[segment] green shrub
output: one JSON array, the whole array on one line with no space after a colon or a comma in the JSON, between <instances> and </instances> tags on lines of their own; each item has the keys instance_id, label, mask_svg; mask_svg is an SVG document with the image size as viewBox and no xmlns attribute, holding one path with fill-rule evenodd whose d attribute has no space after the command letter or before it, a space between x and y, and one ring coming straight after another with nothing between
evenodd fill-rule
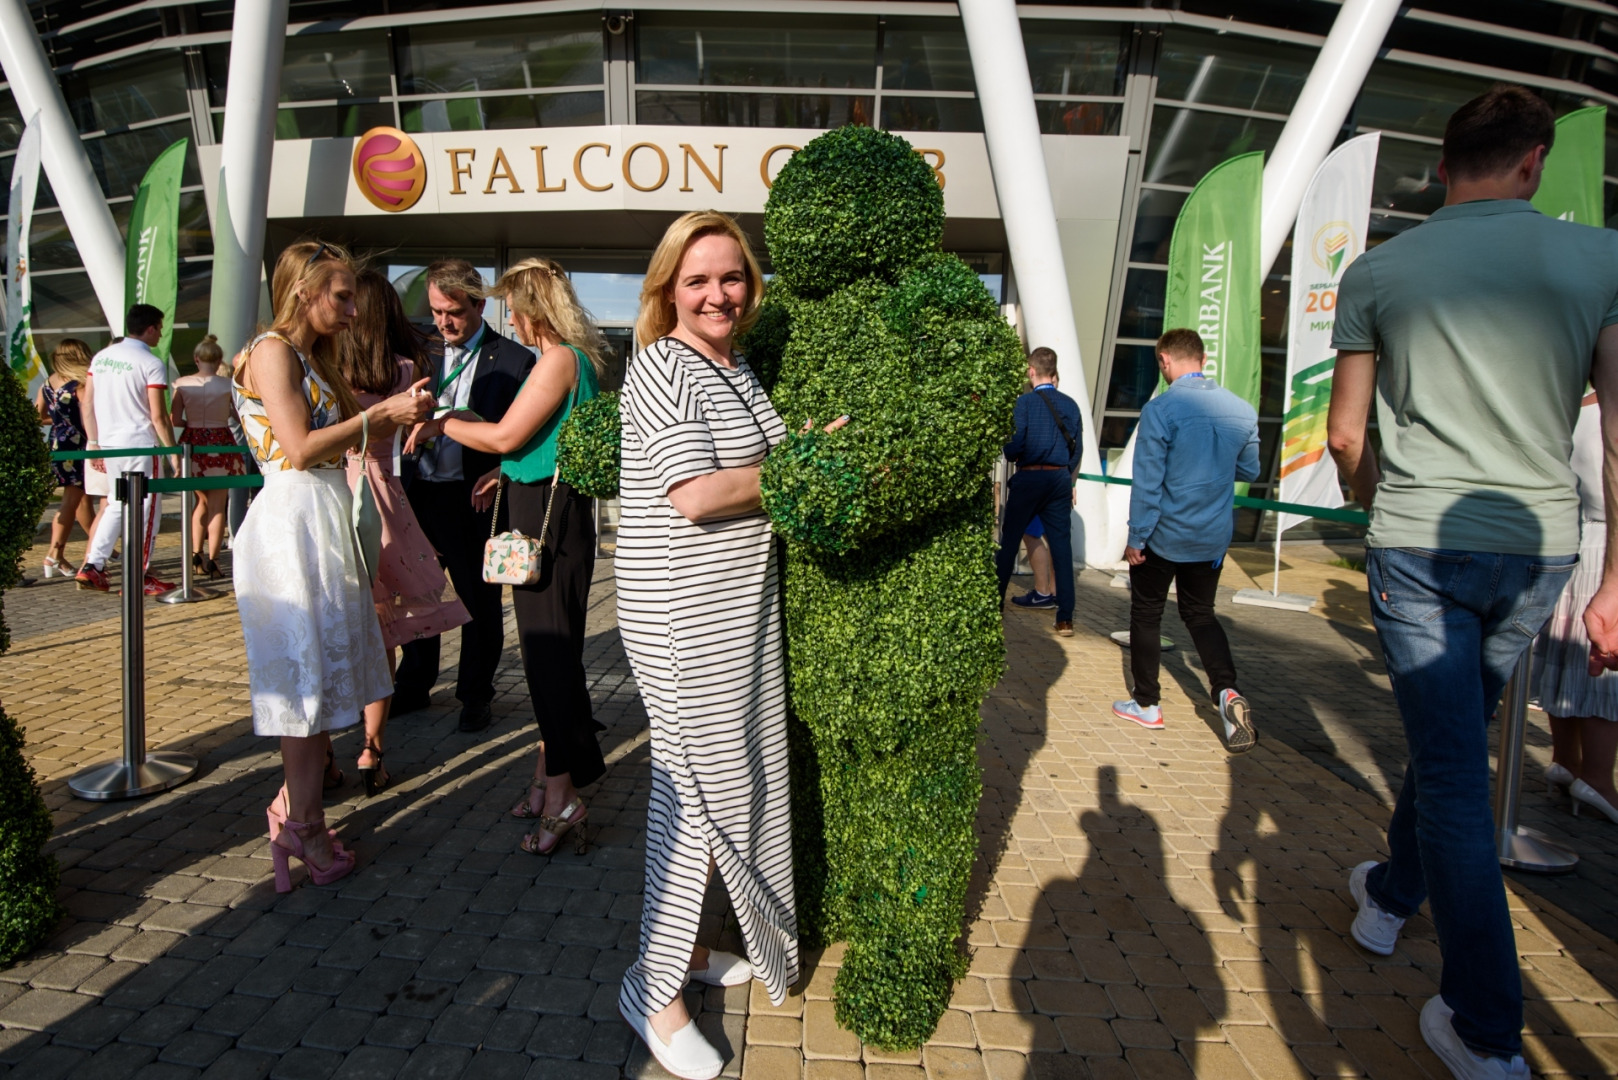
<instances>
[{"instance_id":1,"label":"green shrub","mask_svg":"<svg viewBox=\"0 0 1618 1080\"><path fill-rule=\"evenodd\" d=\"M1021 345L976 275L940 249L942 198L932 171L902 139L869 128L844 128L816 138L785 165L766 205L765 232L776 273L759 322L744 346L791 432L812 419L815 430L790 436L764 461L764 504L786 546L785 581L793 747L795 849L800 929L805 945L845 939L849 948L834 987L837 1021L870 1044L893 1048L918 1047L930 1037L966 964L959 948L981 786L975 743L979 705L1004 668L1004 649L993 560L990 470L1009 432L1024 365ZM819 428L846 413L850 424L829 434Z\"/></svg>"},{"instance_id":2,"label":"green shrub","mask_svg":"<svg viewBox=\"0 0 1618 1080\"><path fill-rule=\"evenodd\" d=\"M0 709L0 835L0 964L8 963L33 948L57 922L61 913L55 894L59 871L55 857L42 852L52 827L50 814L37 788L33 771L24 755L22 730ZM16 584L20 560L32 546L35 530L52 488L47 451L39 433L36 415L19 380L8 369L0 377L0 591ZM9 648L9 636L0 607L0 653Z\"/></svg>"},{"instance_id":3,"label":"green shrub","mask_svg":"<svg viewBox=\"0 0 1618 1080\"><path fill-rule=\"evenodd\" d=\"M621 434L618 391L602 393L578 406L563 424L558 436L558 460L562 480L584 495L595 498L616 497L619 489L620 451Z\"/></svg>"}]
</instances>

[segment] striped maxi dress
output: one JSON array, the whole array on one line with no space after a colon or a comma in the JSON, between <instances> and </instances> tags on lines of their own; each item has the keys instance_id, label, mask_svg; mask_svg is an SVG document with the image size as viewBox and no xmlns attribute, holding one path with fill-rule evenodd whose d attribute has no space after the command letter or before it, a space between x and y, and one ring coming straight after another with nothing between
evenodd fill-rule
<instances>
[{"instance_id":1,"label":"striped maxi dress","mask_svg":"<svg viewBox=\"0 0 1618 1080\"><path fill-rule=\"evenodd\" d=\"M624 975L620 1006L649 1016L672 1002L686 982L711 856L727 889L750 958L773 1003L780 1004L798 977L797 930L793 879L783 646L777 564L770 523L763 512L695 525L674 509L666 494L675 483L720 469L756 464L787 431L746 362L724 369L674 338L663 338L635 355L622 394L621 520L615 561L620 632L648 714L652 771L639 960Z\"/></svg>"}]
</instances>

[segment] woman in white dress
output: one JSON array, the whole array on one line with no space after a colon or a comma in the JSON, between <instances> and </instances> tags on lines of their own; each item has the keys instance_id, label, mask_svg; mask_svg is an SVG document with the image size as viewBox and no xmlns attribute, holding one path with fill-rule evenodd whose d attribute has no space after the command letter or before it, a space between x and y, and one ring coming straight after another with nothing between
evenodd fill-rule
<instances>
[{"instance_id":1,"label":"woman in white dress","mask_svg":"<svg viewBox=\"0 0 1618 1080\"><path fill-rule=\"evenodd\" d=\"M355 859L326 830L321 798L330 732L359 722L365 705L391 695L391 680L370 589L359 564L350 520L351 498L344 467L345 452L359 446L366 427L371 439L388 439L397 427L415 424L430 414L433 399L419 392L428 379L362 410L340 372L334 339L356 315L354 266L346 251L309 240L283 250L272 277L275 323L246 346L233 368L233 394L242 427L265 481L235 541L233 574L247 657L255 734L280 737L285 785L267 812L277 891L290 891L289 857L301 859L315 884L328 884L352 872Z\"/></svg>"},{"instance_id":2,"label":"woman in white dress","mask_svg":"<svg viewBox=\"0 0 1618 1080\"><path fill-rule=\"evenodd\" d=\"M679 992L688 981L737 986L757 976L778 1005L798 978L797 930L792 863L784 668L778 569L770 522L761 509L760 462L787 431L733 341L756 317L763 281L743 232L722 213L694 211L673 222L650 261L635 333L643 347L630 364L622 397L621 520L615 564L620 632L648 714L652 768L639 957L623 979L619 1009L666 1070L687 1080L718 1076L724 1061L691 1019ZM704 891L715 865L729 893L748 957L731 956L695 944Z\"/></svg>"}]
</instances>

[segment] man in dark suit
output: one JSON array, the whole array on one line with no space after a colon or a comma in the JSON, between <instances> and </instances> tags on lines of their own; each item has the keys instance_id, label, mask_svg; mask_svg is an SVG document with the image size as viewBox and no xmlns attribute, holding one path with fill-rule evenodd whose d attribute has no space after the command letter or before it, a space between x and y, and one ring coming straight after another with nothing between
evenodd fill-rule
<instances>
[{"instance_id":1,"label":"man in dark suit","mask_svg":"<svg viewBox=\"0 0 1618 1080\"><path fill-rule=\"evenodd\" d=\"M413 509L472 619L463 627L456 695L462 704L460 731L483 731L492 720L493 679L504 647L501 587L482 581L483 548L491 532L490 512L474 510L471 492L478 478L499 465L499 456L468 449L442 435L421 451L417 477L407 492ZM425 272L432 316L444 342L444 357L435 382L440 407L469 409L490 422L501 420L536 360L530 349L502 336L483 320L484 284L477 270L467 260L453 259L434 262ZM403 645L391 713L396 715L424 707L439 673L440 639L435 636ZM496 530L506 528L504 505Z\"/></svg>"}]
</instances>

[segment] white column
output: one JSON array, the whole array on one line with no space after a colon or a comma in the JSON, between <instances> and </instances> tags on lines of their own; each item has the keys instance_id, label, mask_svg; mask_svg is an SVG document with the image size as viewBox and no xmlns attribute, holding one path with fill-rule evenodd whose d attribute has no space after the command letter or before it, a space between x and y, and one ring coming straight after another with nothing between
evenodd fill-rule
<instances>
[{"instance_id":1,"label":"white column","mask_svg":"<svg viewBox=\"0 0 1618 1080\"><path fill-rule=\"evenodd\" d=\"M995 188L1018 289L1022 317L1029 346L1048 346L1057 353L1062 390L1080 402L1083 419L1082 458L1084 472L1100 473L1100 460L1084 362L1081 356L1029 72L1014 0L960 0L959 6L969 47ZM1080 482L1076 511L1082 527L1074 533L1074 563L1082 565L1105 536L1106 508L1100 485Z\"/></svg>"},{"instance_id":2,"label":"white column","mask_svg":"<svg viewBox=\"0 0 1618 1080\"><path fill-rule=\"evenodd\" d=\"M88 159L59 84L45 54L25 0L0 0L0 63L24 120L38 114L41 131L41 162L113 335L124 333L125 246Z\"/></svg>"},{"instance_id":3,"label":"white column","mask_svg":"<svg viewBox=\"0 0 1618 1080\"><path fill-rule=\"evenodd\" d=\"M288 0L238 0L235 6L215 221L213 231L215 251L212 277L210 327L229 358L247 342L258 316L275 119L287 24Z\"/></svg>"},{"instance_id":4,"label":"white column","mask_svg":"<svg viewBox=\"0 0 1618 1080\"><path fill-rule=\"evenodd\" d=\"M1261 235L1261 275L1267 275L1276 260L1295 221L1307 187L1331 149L1400 6L1401 0L1345 0L1264 170Z\"/></svg>"}]
</instances>

